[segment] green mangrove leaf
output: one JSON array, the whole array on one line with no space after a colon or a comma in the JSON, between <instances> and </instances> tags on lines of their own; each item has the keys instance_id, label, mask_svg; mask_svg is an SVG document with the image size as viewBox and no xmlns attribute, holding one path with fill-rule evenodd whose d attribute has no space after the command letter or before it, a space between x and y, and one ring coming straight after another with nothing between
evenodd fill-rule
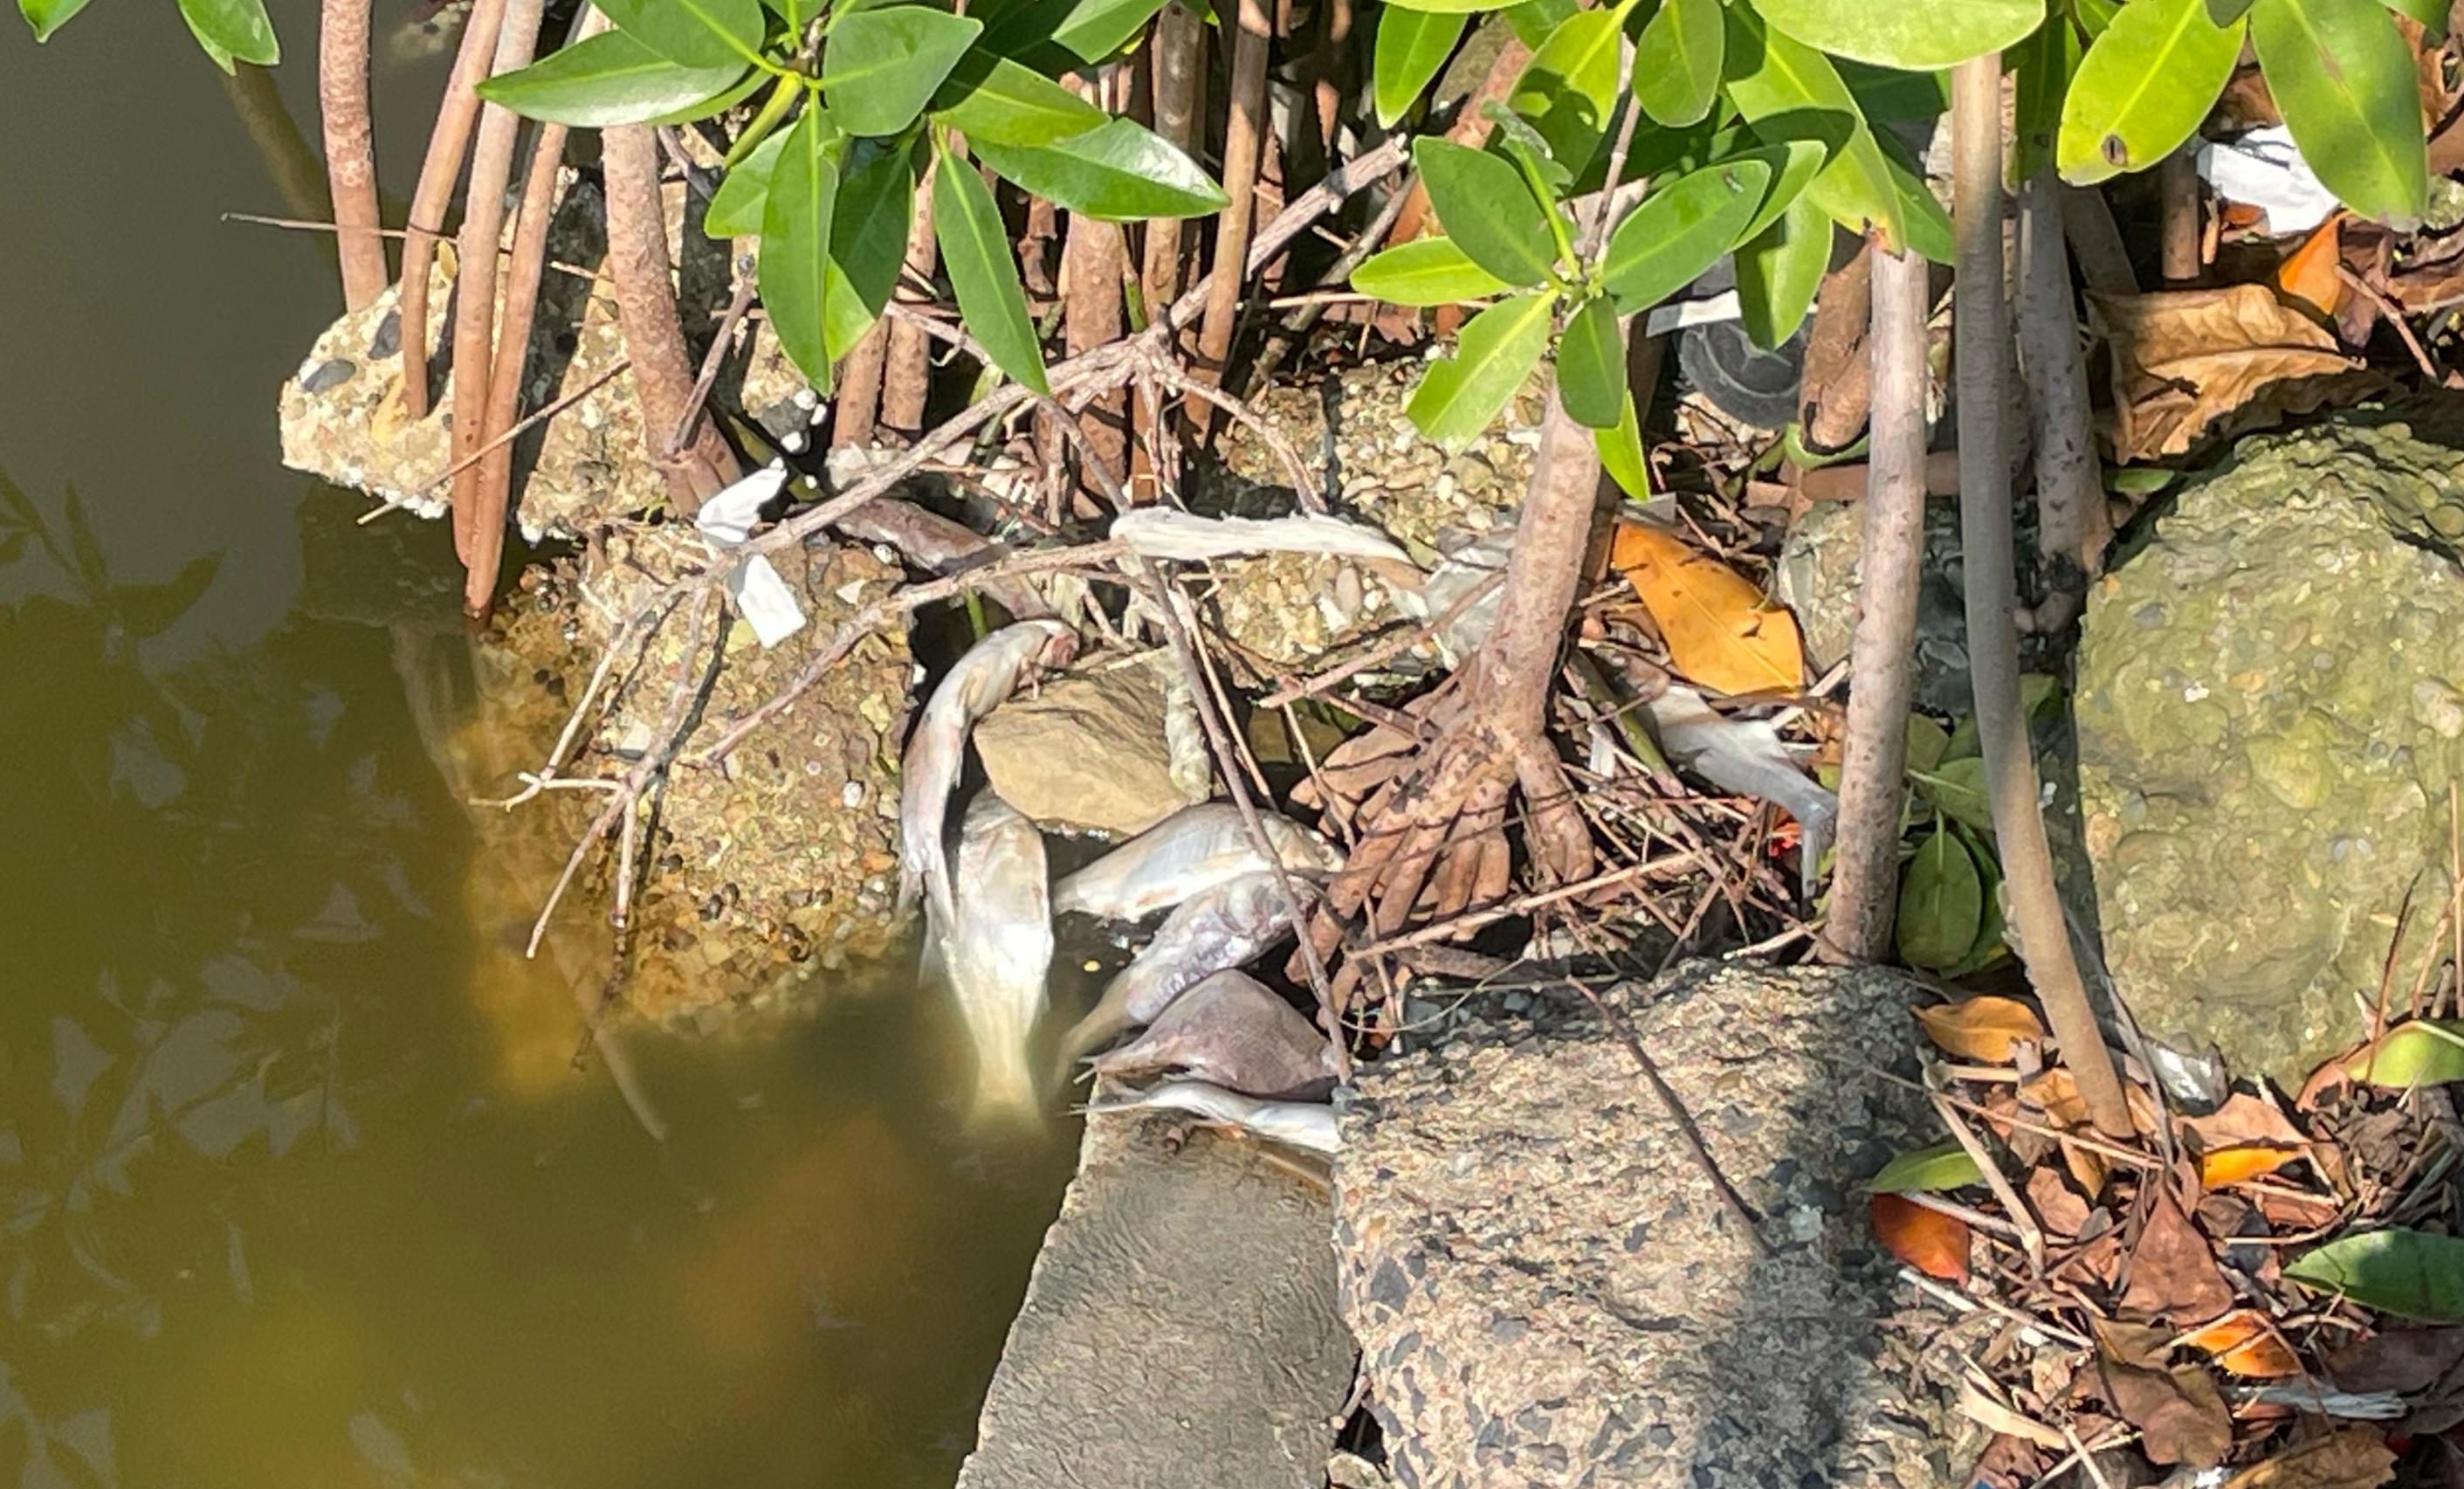
<instances>
[{"instance_id":1,"label":"green mangrove leaf","mask_svg":"<svg viewBox=\"0 0 2464 1489\"><path fill-rule=\"evenodd\" d=\"M1047 145L1089 131L1105 122L1105 114L1074 93L1019 62L973 47L960 57L930 103L936 122L964 132L971 145L984 142L1015 145Z\"/></svg>"},{"instance_id":2,"label":"green mangrove leaf","mask_svg":"<svg viewBox=\"0 0 2464 1489\"><path fill-rule=\"evenodd\" d=\"M1614 430L1628 405L1624 335L1614 305L1604 297L1586 301L1570 319L1558 344L1556 366L1559 394L1566 412L1577 422L1595 430Z\"/></svg>"},{"instance_id":3,"label":"green mangrove leaf","mask_svg":"<svg viewBox=\"0 0 2464 1489\"><path fill-rule=\"evenodd\" d=\"M2388 1229L2343 1236L2309 1251L2283 1268L2283 1278L2344 1298L2376 1311L2426 1322L2445 1323L2464 1321L2464 1238L2404 1229Z\"/></svg>"},{"instance_id":4,"label":"green mangrove leaf","mask_svg":"<svg viewBox=\"0 0 2464 1489\"><path fill-rule=\"evenodd\" d=\"M809 110L789 129L772 169L763 208L761 239L757 277L763 307L781 347L816 390L826 393L832 383L825 316L825 276L839 182L827 123L819 110Z\"/></svg>"},{"instance_id":5,"label":"green mangrove leaf","mask_svg":"<svg viewBox=\"0 0 2464 1489\"><path fill-rule=\"evenodd\" d=\"M1018 56L1045 44L1058 45L1081 61L1092 63L1107 61L1125 47L1161 8L1164 0L1028 0L997 11L990 7L976 8L988 18L986 43L1001 55Z\"/></svg>"},{"instance_id":6,"label":"green mangrove leaf","mask_svg":"<svg viewBox=\"0 0 2464 1489\"><path fill-rule=\"evenodd\" d=\"M970 162L939 144L933 191L935 231L966 328L1001 371L1038 392L1049 391L1040 343L1026 302L1023 283L994 195Z\"/></svg>"},{"instance_id":7,"label":"green mangrove leaf","mask_svg":"<svg viewBox=\"0 0 2464 1489\"><path fill-rule=\"evenodd\" d=\"M1910 771L1919 784L1922 795L1946 816L1976 831L1991 833L1993 826L1981 758L1971 756L1941 761L1928 772Z\"/></svg>"},{"instance_id":8,"label":"green mangrove leaf","mask_svg":"<svg viewBox=\"0 0 2464 1489\"><path fill-rule=\"evenodd\" d=\"M1977 869L1980 886L1981 921L1976 940L1966 956L1941 974L1947 978L1960 978L2001 963L2012 953L2005 938L2006 924L2002 901L2003 878L1993 853L1983 843L1970 839L1965 844Z\"/></svg>"},{"instance_id":9,"label":"green mangrove leaf","mask_svg":"<svg viewBox=\"0 0 2464 1489\"><path fill-rule=\"evenodd\" d=\"M1381 127L1393 128L1432 82L1455 50L1470 21L1467 15L1407 10L1389 5L1380 10L1375 35L1373 67L1375 109Z\"/></svg>"},{"instance_id":10,"label":"green mangrove leaf","mask_svg":"<svg viewBox=\"0 0 2464 1489\"><path fill-rule=\"evenodd\" d=\"M2221 92L2241 51L2242 24L2219 26L2210 18L2203 0L2130 0L2084 51L2064 99L2055 148L2062 178L2078 186L2154 166L2189 138Z\"/></svg>"},{"instance_id":11,"label":"green mangrove leaf","mask_svg":"<svg viewBox=\"0 0 2464 1489\"><path fill-rule=\"evenodd\" d=\"M736 82L692 102L668 111L643 122L653 124L670 124L690 122L712 117L736 106L769 81L771 75L746 65Z\"/></svg>"},{"instance_id":12,"label":"green mangrove leaf","mask_svg":"<svg viewBox=\"0 0 2464 1489\"><path fill-rule=\"evenodd\" d=\"M1949 213L1925 182L1923 171L1895 137L1883 133L1874 138L1898 206L1906 248L1935 263L1949 264L1954 257L1954 231Z\"/></svg>"},{"instance_id":13,"label":"green mangrove leaf","mask_svg":"<svg viewBox=\"0 0 2464 1489\"><path fill-rule=\"evenodd\" d=\"M822 86L840 126L852 134L869 136L892 135L913 123L980 33L981 22L919 5L900 5L843 14L829 28L823 60Z\"/></svg>"},{"instance_id":14,"label":"green mangrove leaf","mask_svg":"<svg viewBox=\"0 0 2464 1489\"><path fill-rule=\"evenodd\" d=\"M1982 1183L1982 1173L1972 1157L1955 1141L1898 1154L1861 1187L1868 1193L1937 1192Z\"/></svg>"},{"instance_id":15,"label":"green mangrove leaf","mask_svg":"<svg viewBox=\"0 0 2464 1489\"><path fill-rule=\"evenodd\" d=\"M232 60L271 67L279 62L280 47L262 0L180 0L181 12L196 36L227 73Z\"/></svg>"},{"instance_id":16,"label":"green mangrove leaf","mask_svg":"<svg viewBox=\"0 0 2464 1489\"><path fill-rule=\"evenodd\" d=\"M1749 124L1810 114L1839 116L1846 120L1839 145L1805 189L1816 204L1852 232L1877 231L1888 249L1903 247L1903 207L1883 155L1854 97L1827 57L1817 51L1765 27L1749 3L1739 0L1728 8L1725 69L1727 96Z\"/></svg>"},{"instance_id":17,"label":"green mangrove leaf","mask_svg":"<svg viewBox=\"0 0 2464 1489\"><path fill-rule=\"evenodd\" d=\"M1650 119L1665 126L1682 127L1706 118L1718 89L1726 49L1726 29L1720 0L1662 0L1637 40L1633 65L1633 90L1637 101Z\"/></svg>"},{"instance_id":18,"label":"green mangrove leaf","mask_svg":"<svg viewBox=\"0 0 2464 1489\"><path fill-rule=\"evenodd\" d=\"M2448 38L2450 15L2447 0L2383 0L2389 10L2420 25L2424 30L2426 40L2434 45L2442 43Z\"/></svg>"},{"instance_id":19,"label":"green mangrove leaf","mask_svg":"<svg viewBox=\"0 0 2464 1489\"><path fill-rule=\"evenodd\" d=\"M1431 136L1416 140L1413 152L1436 212L1447 233L1470 259L1510 284L1530 285L1546 280L1555 264L1554 242L1542 208L1519 170L1503 158Z\"/></svg>"},{"instance_id":20,"label":"green mangrove leaf","mask_svg":"<svg viewBox=\"0 0 2464 1489\"><path fill-rule=\"evenodd\" d=\"M1354 290L1400 305L1424 307L1482 299L1507 292L1512 286L1473 262L1449 237L1436 236L1412 240L1370 256L1352 274L1351 282Z\"/></svg>"},{"instance_id":21,"label":"green mangrove leaf","mask_svg":"<svg viewBox=\"0 0 2464 1489\"><path fill-rule=\"evenodd\" d=\"M1948 731L1929 715L1912 712L1907 721L1905 731L1904 768L1911 771L1931 771L1946 756L1949 741Z\"/></svg>"},{"instance_id":22,"label":"green mangrove leaf","mask_svg":"<svg viewBox=\"0 0 2464 1489\"><path fill-rule=\"evenodd\" d=\"M1554 291L1534 291L1505 300L1478 313L1463 327L1454 356L1431 364L1407 407L1407 414L1423 434L1451 453L1458 453L1485 432L1536 367L1548 344L1551 317L1556 298Z\"/></svg>"},{"instance_id":23,"label":"green mangrove leaf","mask_svg":"<svg viewBox=\"0 0 2464 1489\"><path fill-rule=\"evenodd\" d=\"M1741 240L1752 238L1763 232L1798 199L1828 158L1828 146L1823 141L1812 138L1796 138L1738 152L1728 160L1750 159L1762 161L1771 169L1771 184L1754 214L1740 234Z\"/></svg>"},{"instance_id":24,"label":"green mangrove leaf","mask_svg":"<svg viewBox=\"0 0 2464 1489\"><path fill-rule=\"evenodd\" d=\"M2250 37L2270 91L2300 153L2327 188L2355 211L2405 232L2418 224L2426 206L2428 173L2424 126L2411 50L2399 34L2389 11L2375 0L2257 0L2249 16Z\"/></svg>"},{"instance_id":25,"label":"green mangrove leaf","mask_svg":"<svg viewBox=\"0 0 2464 1489\"><path fill-rule=\"evenodd\" d=\"M1939 827L1918 850L1903 875L1898 909L1895 940L1902 959L1914 967L1939 971L1964 959L1975 944L1982 921L1982 887L1973 859L1947 828Z\"/></svg>"},{"instance_id":26,"label":"green mangrove leaf","mask_svg":"<svg viewBox=\"0 0 2464 1489\"><path fill-rule=\"evenodd\" d=\"M1948 111L1948 70L1914 71L1881 67L1844 58L1834 58L1835 66L1869 125L1897 121L1933 120Z\"/></svg>"},{"instance_id":27,"label":"green mangrove leaf","mask_svg":"<svg viewBox=\"0 0 2464 1489\"><path fill-rule=\"evenodd\" d=\"M1626 497L1638 501L1648 501L1652 496L1647 458L1639 437L1639 423L1630 389L1620 407L1617 422L1613 429L1594 431L1594 440L1604 469Z\"/></svg>"},{"instance_id":28,"label":"green mangrove leaf","mask_svg":"<svg viewBox=\"0 0 2464 1489\"><path fill-rule=\"evenodd\" d=\"M2347 1073L2359 1081L2383 1088L2402 1090L2464 1080L2464 1021L2416 1019L2395 1025L2371 1045L2345 1062Z\"/></svg>"},{"instance_id":29,"label":"green mangrove leaf","mask_svg":"<svg viewBox=\"0 0 2464 1489\"><path fill-rule=\"evenodd\" d=\"M1758 346L1772 349L1787 342L1805 319L1830 264L1836 225L1811 199L1800 196L1774 222L1735 249L1734 260L1741 322L1750 340Z\"/></svg>"},{"instance_id":30,"label":"green mangrove leaf","mask_svg":"<svg viewBox=\"0 0 2464 1489\"><path fill-rule=\"evenodd\" d=\"M1501 12L1509 28L1527 48L1537 48L1555 27L1579 8L1578 0L1524 0L1524 3L1507 5Z\"/></svg>"},{"instance_id":31,"label":"green mangrove leaf","mask_svg":"<svg viewBox=\"0 0 2464 1489\"><path fill-rule=\"evenodd\" d=\"M763 38L764 23L759 0L609 0L600 8L620 33L634 38L654 54L681 66L695 68L749 64L757 57Z\"/></svg>"},{"instance_id":32,"label":"green mangrove leaf","mask_svg":"<svg viewBox=\"0 0 2464 1489\"><path fill-rule=\"evenodd\" d=\"M705 233L715 239L763 232L770 175L793 129L775 132L734 167L727 171L710 199L702 220Z\"/></svg>"},{"instance_id":33,"label":"green mangrove leaf","mask_svg":"<svg viewBox=\"0 0 2464 1489\"><path fill-rule=\"evenodd\" d=\"M84 8L88 0L17 0L21 14L32 30L37 43L44 42Z\"/></svg>"},{"instance_id":34,"label":"green mangrove leaf","mask_svg":"<svg viewBox=\"0 0 2464 1489\"><path fill-rule=\"evenodd\" d=\"M834 360L845 356L872 325L891 298L903 263L915 189L913 151L906 148L878 151L843 173L831 221L830 256L825 282L825 308L829 356Z\"/></svg>"},{"instance_id":35,"label":"green mangrove leaf","mask_svg":"<svg viewBox=\"0 0 2464 1489\"><path fill-rule=\"evenodd\" d=\"M1641 312L1692 281L1730 250L1757 211L1771 182L1771 167L1764 161L1745 158L1698 170L1649 195L1612 233L1601 263L1602 283L1626 314Z\"/></svg>"},{"instance_id":36,"label":"green mangrove leaf","mask_svg":"<svg viewBox=\"0 0 2464 1489\"><path fill-rule=\"evenodd\" d=\"M1918 70L1939 68L2013 46L2032 33L2045 16L2044 0L1931 0L1903 4L1877 3L1873 0L1755 0L1756 8L1770 26L1827 54L1882 66Z\"/></svg>"},{"instance_id":37,"label":"green mangrove leaf","mask_svg":"<svg viewBox=\"0 0 2464 1489\"><path fill-rule=\"evenodd\" d=\"M2013 178L2023 182L2053 164L2064 100L2084 51L2079 33L2065 16L2057 14L2015 52L2012 170Z\"/></svg>"},{"instance_id":38,"label":"green mangrove leaf","mask_svg":"<svg viewBox=\"0 0 2464 1489\"><path fill-rule=\"evenodd\" d=\"M1617 98L1621 33L1618 12L1605 9L1580 11L1560 23L1535 50L1507 96L1510 110L1529 122L1547 144L1550 156L1571 169L1584 164L1595 150Z\"/></svg>"},{"instance_id":39,"label":"green mangrove leaf","mask_svg":"<svg viewBox=\"0 0 2464 1489\"><path fill-rule=\"evenodd\" d=\"M1513 4L1513 0L1388 0L1389 5L1397 9L1405 9L1436 13L1467 14L1505 10Z\"/></svg>"},{"instance_id":40,"label":"green mangrove leaf","mask_svg":"<svg viewBox=\"0 0 2464 1489\"><path fill-rule=\"evenodd\" d=\"M588 128L645 122L699 102L737 82L747 67L739 61L708 68L684 67L663 58L625 33L609 31L562 48L523 69L491 78L477 85L478 95L526 117Z\"/></svg>"},{"instance_id":41,"label":"green mangrove leaf","mask_svg":"<svg viewBox=\"0 0 2464 1489\"><path fill-rule=\"evenodd\" d=\"M1005 145L986 141L972 142L977 154L986 165L1031 194L1046 198L1074 212L1116 223L1205 215L1221 209L1228 198L1184 152L1132 120L1114 117L1089 132L1045 146Z\"/></svg>"}]
</instances>

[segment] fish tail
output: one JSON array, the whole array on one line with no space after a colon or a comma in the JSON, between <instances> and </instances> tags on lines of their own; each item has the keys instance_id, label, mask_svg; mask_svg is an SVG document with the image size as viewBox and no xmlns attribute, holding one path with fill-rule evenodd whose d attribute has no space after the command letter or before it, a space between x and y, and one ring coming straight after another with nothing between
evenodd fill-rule
<instances>
[{"instance_id":1,"label":"fish tail","mask_svg":"<svg viewBox=\"0 0 2464 1489\"><path fill-rule=\"evenodd\" d=\"M1058 1072L1065 1082L1078 1062L1133 1028L1135 1024L1116 1003L1107 997L1061 1037L1058 1054Z\"/></svg>"}]
</instances>

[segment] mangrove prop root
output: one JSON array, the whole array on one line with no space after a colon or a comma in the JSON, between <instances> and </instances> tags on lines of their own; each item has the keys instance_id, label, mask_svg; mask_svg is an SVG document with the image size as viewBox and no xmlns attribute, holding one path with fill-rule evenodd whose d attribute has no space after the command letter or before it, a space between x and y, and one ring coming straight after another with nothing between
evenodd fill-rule
<instances>
[{"instance_id":1,"label":"mangrove prop root","mask_svg":"<svg viewBox=\"0 0 2464 1489\"><path fill-rule=\"evenodd\" d=\"M1969 392L1959 402L1960 497L1966 611L1976 715L1994 828L2019 954L2094 1122L2107 1137L2127 1138L2133 1131L2118 1076L2075 960L2055 881L2038 798L2038 784L2019 697L2011 478L2004 424L2010 338L2004 267L2001 107L1999 55L1990 54L1956 65L1952 75L1953 174L1956 248L1954 358L1959 385Z\"/></svg>"},{"instance_id":2,"label":"mangrove prop root","mask_svg":"<svg viewBox=\"0 0 2464 1489\"><path fill-rule=\"evenodd\" d=\"M380 225L368 83L371 0L321 0L318 73L321 131L345 307L354 311L371 302L389 281L385 249L376 231Z\"/></svg>"},{"instance_id":3,"label":"mangrove prop root","mask_svg":"<svg viewBox=\"0 0 2464 1489\"><path fill-rule=\"evenodd\" d=\"M1808 446L1818 452L1839 451L1851 445L1867 424L1874 400L1872 361L1866 350L1869 332L1873 247L1863 244L1849 261L1828 275L1821 286L1805 349L1801 424Z\"/></svg>"},{"instance_id":4,"label":"mangrove prop root","mask_svg":"<svg viewBox=\"0 0 2464 1489\"><path fill-rule=\"evenodd\" d=\"M923 431L930 381L930 346L924 336L910 326L894 323L888 330L878 422L898 433L915 435ZM937 262L932 194L936 161L929 163L917 181L907 240L903 278L917 284L932 284Z\"/></svg>"},{"instance_id":5,"label":"mangrove prop root","mask_svg":"<svg viewBox=\"0 0 2464 1489\"><path fill-rule=\"evenodd\" d=\"M605 187L609 273L613 282L620 326L643 412L645 456L662 472L674 508L687 517L737 477L737 461L710 420L696 417L693 372L686 354L667 254L656 140L650 125L627 125L602 130L602 167ZM664 449L671 432L692 418L695 431L671 459Z\"/></svg>"},{"instance_id":6,"label":"mangrove prop root","mask_svg":"<svg viewBox=\"0 0 2464 1489\"><path fill-rule=\"evenodd\" d=\"M406 416L415 421L428 415L428 312L429 269L455 182L461 174L479 104L474 86L488 75L508 0L474 0L430 137L407 217L399 312L402 378L400 396Z\"/></svg>"},{"instance_id":7,"label":"mangrove prop root","mask_svg":"<svg viewBox=\"0 0 2464 1489\"><path fill-rule=\"evenodd\" d=\"M1890 950L1896 910L1907 719L1913 695L1913 645L1924 545L1927 378L1925 347L1930 302L1926 261L1913 253L1893 254L1869 246L1870 282L1871 451L1862 520L1862 544L1831 907L1822 942L1828 953L1855 962L1881 962Z\"/></svg>"},{"instance_id":8,"label":"mangrove prop root","mask_svg":"<svg viewBox=\"0 0 2464 1489\"><path fill-rule=\"evenodd\" d=\"M528 350L544 272L547 234L554 212L559 173L568 131L562 124L540 124L524 182L506 275L502 314L488 377L485 428L473 500L473 536L465 576L465 614L482 618L491 608L499 572L510 497L514 444L508 435L519 412Z\"/></svg>"},{"instance_id":9,"label":"mangrove prop root","mask_svg":"<svg viewBox=\"0 0 2464 1489\"><path fill-rule=\"evenodd\" d=\"M1219 266L1240 265L1245 260L1256 203L1265 119L1265 86L1270 22L1261 0L1236 0L1236 13L1227 19L1233 28L1229 105L1221 178L1228 200L1218 216L1213 261ZM1223 378L1233 340L1243 276L1220 272L1211 275L1198 343L1199 376L1219 385ZM1193 422L1201 434L1212 427L1212 409L1193 410Z\"/></svg>"},{"instance_id":10,"label":"mangrove prop root","mask_svg":"<svg viewBox=\"0 0 2464 1489\"><path fill-rule=\"evenodd\" d=\"M2061 567L2076 566L2081 576L2096 572L2113 531L2093 435L2087 382L2079 347L2077 314L2057 185L2050 167L2022 187L2019 216L2018 349L2034 436L2040 550Z\"/></svg>"}]
</instances>

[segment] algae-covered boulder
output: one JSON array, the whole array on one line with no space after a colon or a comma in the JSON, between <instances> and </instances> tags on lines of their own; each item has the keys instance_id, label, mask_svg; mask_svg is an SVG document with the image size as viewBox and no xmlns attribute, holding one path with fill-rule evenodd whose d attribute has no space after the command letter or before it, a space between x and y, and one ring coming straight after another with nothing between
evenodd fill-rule
<instances>
[{"instance_id":1,"label":"algae-covered boulder","mask_svg":"<svg viewBox=\"0 0 2464 1489\"><path fill-rule=\"evenodd\" d=\"M2464 767L2464 575L2441 544L2464 514L2464 450L2417 437L2409 425L2379 417L2247 440L2229 463L2185 488L2145 545L2091 591L2081 644L2076 705L2080 806L2106 959L2121 993L2151 1035L2189 1050L2214 1041L2235 1072L2297 1084L2319 1060L2361 1035L2357 1001L2374 994L2408 895L2415 912L2393 971L2393 998L2404 999L2425 956L2446 890L2447 793Z\"/></svg>"}]
</instances>

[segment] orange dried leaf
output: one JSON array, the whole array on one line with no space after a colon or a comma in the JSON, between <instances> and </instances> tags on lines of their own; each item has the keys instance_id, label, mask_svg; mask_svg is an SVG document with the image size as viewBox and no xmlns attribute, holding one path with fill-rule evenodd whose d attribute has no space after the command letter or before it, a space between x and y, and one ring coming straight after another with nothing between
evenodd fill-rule
<instances>
[{"instance_id":1,"label":"orange dried leaf","mask_svg":"<svg viewBox=\"0 0 2464 1489\"><path fill-rule=\"evenodd\" d=\"M1927 1036L1945 1051L1963 1057L1996 1064L2008 1063L2013 1056L2013 1045L2022 1040L2043 1041L2046 1031L2031 1008L2013 999L1983 995L1952 1003L1920 1008L1914 1011Z\"/></svg>"},{"instance_id":2,"label":"orange dried leaf","mask_svg":"<svg viewBox=\"0 0 2464 1489\"><path fill-rule=\"evenodd\" d=\"M2226 1187L2272 1172L2301 1156L2300 1149L2255 1145L2223 1148L2202 1155L2199 1161L2202 1188L2211 1189Z\"/></svg>"},{"instance_id":3,"label":"orange dried leaf","mask_svg":"<svg viewBox=\"0 0 2464 1489\"><path fill-rule=\"evenodd\" d=\"M1666 641L1674 669L1689 681L1728 694L1796 690L1804 664L1795 619L1785 609L1770 604L1753 585L1726 566L1660 529L1638 523L1620 523L1616 532L1611 563L1630 581Z\"/></svg>"},{"instance_id":4,"label":"orange dried leaf","mask_svg":"<svg viewBox=\"0 0 2464 1489\"><path fill-rule=\"evenodd\" d=\"M2277 270L2277 282L2284 294L2314 308L2322 315L2334 316L2347 290L2340 274L2342 213L2331 214L2301 245L2284 257Z\"/></svg>"},{"instance_id":5,"label":"orange dried leaf","mask_svg":"<svg viewBox=\"0 0 2464 1489\"><path fill-rule=\"evenodd\" d=\"M1931 1277L1947 1281L1967 1281L1971 1233L1967 1223L1894 1193L1877 1193L1871 1198L1870 1220L1878 1240L1897 1257Z\"/></svg>"},{"instance_id":6,"label":"orange dried leaf","mask_svg":"<svg viewBox=\"0 0 2464 1489\"><path fill-rule=\"evenodd\" d=\"M2267 1379L2284 1378L2303 1373L2298 1358L2262 1312L2245 1307L2227 1314L2213 1322L2184 1336L2181 1343L2209 1354L2228 1372L2249 1378Z\"/></svg>"}]
</instances>

